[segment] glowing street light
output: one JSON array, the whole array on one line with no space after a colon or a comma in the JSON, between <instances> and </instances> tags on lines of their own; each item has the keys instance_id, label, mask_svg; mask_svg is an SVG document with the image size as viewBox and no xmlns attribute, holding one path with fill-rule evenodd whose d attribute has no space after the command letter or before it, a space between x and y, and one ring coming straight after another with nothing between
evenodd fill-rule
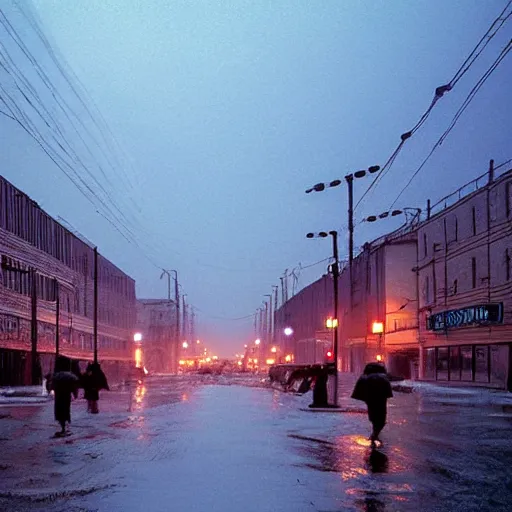
<instances>
[{"instance_id":1,"label":"glowing street light","mask_svg":"<svg viewBox=\"0 0 512 512\"><path fill-rule=\"evenodd\" d=\"M138 332L133 335L134 342L139 343L142 341L142 334L140 332Z\"/></svg>"},{"instance_id":2,"label":"glowing street light","mask_svg":"<svg viewBox=\"0 0 512 512\"><path fill-rule=\"evenodd\" d=\"M271 349L271 352L275 354L277 351L277 347L273 346Z\"/></svg>"},{"instance_id":3,"label":"glowing street light","mask_svg":"<svg viewBox=\"0 0 512 512\"><path fill-rule=\"evenodd\" d=\"M375 334L383 334L384 330L384 326L383 322L374 321L372 325L372 333Z\"/></svg>"},{"instance_id":4,"label":"glowing street light","mask_svg":"<svg viewBox=\"0 0 512 512\"><path fill-rule=\"evenodd\" d=\"M286 327L284 330L284 334L287 336L291 336L293 333L294 332L292 328L290 327Z\"/></svg>"},{"instance_id":5,"label":"glowing street light","mask_svg":"<svg viewBox=\"0 0 512 512\"><path fill-rule=\"evenodd\" d=\"M187 349L189 345L188 346L188 342L184 341L182 345L183 348L186 349Z\"/></svg>"},{"instance_id":6,"label":"glowing street light","mask_svg":"<svg viewBox=\"0 0 512 512\"><path fill-rule=\"evenodd\" d=\"M338 320L339 319L330 317L326 321L326 328L330 329L335 328L338 326Z\"/></svg>"},{"instance_id":7,"label":"glowing street light","mask_svg":"<svg viewBox=\"0 0 512 512\"><path fill-rule=\"evenodd\" d=\"M260 345L261 341L259 338L255 340L255 345L258 345L256 346Z\"/></svg>"},{"instance_id":8,"label":"glowing street light","mask_svg":"<svg viewBox=\"0 0 512 512\"><path fill-rule=\"evenodd\" d=\"M372 333L377 335L379 336L378 347L378 353L376 357L377 361L381 362L383 361L382 350L382 341L384 330L384 324L383 322L375 321L372 325Z\"/></svg>"}]
</instances>

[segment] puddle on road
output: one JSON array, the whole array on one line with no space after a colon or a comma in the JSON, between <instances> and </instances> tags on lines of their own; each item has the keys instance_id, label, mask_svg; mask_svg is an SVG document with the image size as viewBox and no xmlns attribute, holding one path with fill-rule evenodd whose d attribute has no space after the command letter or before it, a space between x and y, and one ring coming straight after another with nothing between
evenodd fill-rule
<instances>
[{"instance_id":1,"label":"puddle on road","mask_svg":"<svg viewBox=\"0 0 512 512\"><path fill-rule=\"evenodd\" d=\"M339 474L340 488L346 498L341 498L341 505L355 507L359 510L372 511L388 510L385 508L401 502L408 502L413 492L412 486L406 482L410 477L408 470L407 456L401 448L383 446L382 448L372 450L368 438L358 435L347 435L336 437L332 441L294 434L287 436L302 443L296 449L306 460L300 465L317 471Z\"/></svg>"}]
</instances>

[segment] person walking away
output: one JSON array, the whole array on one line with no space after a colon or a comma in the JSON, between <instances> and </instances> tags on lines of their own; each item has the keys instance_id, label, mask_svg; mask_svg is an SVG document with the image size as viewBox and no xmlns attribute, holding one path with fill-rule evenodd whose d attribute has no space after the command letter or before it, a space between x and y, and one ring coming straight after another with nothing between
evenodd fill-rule
<instances>
[{"instance_id":1,"label":"person walking away","mask_svg":"<svg viewBox=\"0 0 512 512\"><path fill-rule=\"evenodd\" d=\"M383 444L379 437L386 423L387 415L387 400L393 396L390 382L388 378L385 366L380 363L368 363L365 368L363 375L357 380L354 390L352 394L352 398L363 401L367 404L368 416L373 428L370 437L372 448L375 448L377 442Z\"/></svg>"},{"instance_id":2,"label":"person walking away","mask_svg":"<svg viewBox=\"0 0 512 512\"><path fill-rule=\"evenodd\" d=\"M68 358L64 356L58 356L55 363L55 367L53 376L51 380L51 386L54 391L54 410L55 420L61 425L61 431L54 434L58 437L67 435L66 428L66 423L71 423L71 398L73 394L76 399L78 395L79 376L71 371L72 365L72 361Z\"/></svg>"},{"instance_id":3,"label":"person walking away","mask_svg":"<svg viewBox=\"0 0 512 512\"><path fill-rule=\"evenodd\" d=\"M104 373L98 363L89 363L83 376L82 383L84 390L84 397L87 401L87 412L94 414L98 414L99 412L98 404L99 396L99 391L103 389L109 390L108 382Z\"/></svg>"}]
</instances>

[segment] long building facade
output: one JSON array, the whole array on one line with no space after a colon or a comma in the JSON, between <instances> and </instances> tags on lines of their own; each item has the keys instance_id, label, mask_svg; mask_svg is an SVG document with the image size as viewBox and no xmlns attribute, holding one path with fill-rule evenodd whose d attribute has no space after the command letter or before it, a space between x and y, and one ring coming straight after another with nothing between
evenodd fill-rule
<instances>
[{"instance_id":1,"label":"long building facade","mask_svg":"<svg viewBox=\"0 0 512 512\"><path fill-rule=\"evenodd\" d=\"M351 283L348 265L341 269L339 280L339 302L337 316L339 323L338 370L359 374L368 361L383 360L392 374L408 378L441 381L493 387L512 391L512 169L496 174L491 165L490 171L428 209L426 220L415 219L400 229L366 244L353 261ZM304 359L304 344L310 339L316 345L329 339L321 332L326 318L332 315L332 278L327 275L302 290L280 307L276 314L276 325L280 331L287 325L295 331L292 337L283 340L285 351L293 353L297 361L314 363L316 348L309 348Z\"/></svg>"},{"instance_id":2,"label":"long building facade","mask_svg":"<svg viewBox=\"0 0 512 512\"><path fill-rule=\"evenodd\" d=\"M52 371L58 334L60 353L83 363L93 360L94 272L94 249L60 224L39 207L37 203L0 176L0 385L24 385L34 382L32 356L36 352L38 379ZM123 379L133 359L132 343L135 318L135 282L107 259L98 254L98 359L109 379L114 382ZM60 315L56 315L58 301Z\"/></svg>"},{"instance_id":3,"label":"long building facade","mask_svg":"<svg viewBox=\"0 0 512 512\"><path fill-rule=\"evenodd\" d=\"M340 334L339 339L340 344L338 365L341 370L361 374L366 363L380 359L385 361L391 373L408 378L416 378L418 374L419 352L417 314L417 287L414 269L416 261L416 242L415 225L414 223L365 245L353 262L351 287L349 267L345 265L340 276L340 302L338 312Z\"/></svg>"},{"instance_id":4,"label":"long building facade","mask_svg":"<svg viewBox=\"0 0 512 512\"><path fill-rule=\"evenodd\" d=\"M418 228L419 335L422 358L422 379L473 383L512 390L512 169L495 179L492 167L488 174L469 184L454 195L449 196L439 204L440 209ZM469 189L470 193L461 197Z\"/></svg>"}]
</instances>

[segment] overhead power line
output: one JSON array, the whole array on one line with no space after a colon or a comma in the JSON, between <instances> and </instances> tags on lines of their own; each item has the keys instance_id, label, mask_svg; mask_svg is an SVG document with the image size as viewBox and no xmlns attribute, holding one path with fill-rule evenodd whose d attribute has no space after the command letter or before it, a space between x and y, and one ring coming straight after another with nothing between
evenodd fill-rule
<instances>
[{"instance_id":1,"label":"overhead power line","mask_svg":"<svg viewBox=\"0 0 512 512\"><path fill-rule=\"evenodd\" d=\"M366 190L356 204L355 208L356 210L370 192L389 172L407 140L411 138L421 127L426 121L437 103L447 92L451 91L460 80L469 70L480 56L488 45L512 15L512 10L508 11L512 4L512 0L509 0L505 7L498 16L491 24L485 33L461 65L449 82L436 88L434 97L426 111L421 116L411 130L402 134L400 138L400 142L380 171L369 185Z\"/></svg>"},{"instance_id":2,"label":"overhead power line","mask_svg":"<svg viewBox=\"0 0 512 512\"><path fill-rule=\"evenodd\" d=\"M392 209L402 195L416 177L421 171L434 153L443 143L453 129L464 112L469 106L476 95L481 88L505 58L512 49L512 39L503 50L498 57L482 76L467 96L463 103L454 116L449 126L434 145L427 156L413 174L406 184L401 190L389 208Z\"/></svg>"}]
</instances>

